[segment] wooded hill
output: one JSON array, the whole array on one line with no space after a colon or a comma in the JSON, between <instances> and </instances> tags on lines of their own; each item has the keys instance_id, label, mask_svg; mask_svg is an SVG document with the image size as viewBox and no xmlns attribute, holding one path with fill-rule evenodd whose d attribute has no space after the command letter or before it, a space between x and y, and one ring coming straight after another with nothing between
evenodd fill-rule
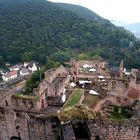
<instances>
[{"instance_id":1,"label":"wooded hill","mask_svg":"<svg viewBox=\"0 0 140 140\"><path fill-rule=\"evenodd\" d=\"M133 34L122 28L117 27L112 24L107 20L100 17L96 14L96 18L91 20L87 19L72 11L62 7L60 5L43 0L0 0L0 65L2 65L6 62L13 63L24 61L34 60L39 61L39 63L46 64L46 58L51 57L55 61L66 61L71 57L75 57L79 54L88 54L91 58L96 55L104 58L116 64L122 59L124 59L127 65L139 67L139 42L131 43L136 41Z\"/></svg>"}]
</instances>

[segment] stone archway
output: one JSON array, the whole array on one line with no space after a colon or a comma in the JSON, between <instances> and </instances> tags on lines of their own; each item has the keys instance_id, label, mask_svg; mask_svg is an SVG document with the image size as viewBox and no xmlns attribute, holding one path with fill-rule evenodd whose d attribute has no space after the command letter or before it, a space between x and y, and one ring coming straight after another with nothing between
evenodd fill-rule
<instances>
[{"instance_id":1,"label":"stone archway","mask_svg":"<svg viewBox=\"0 0 140 140\"><path fill-rule=\"evenodd\" d=\"M86 140L90 140L90 138L87 126L85 123L78 122L78 123L73 124L73 128L76 139L80 139L78 140L82 139Z\"/></svg>"},{"instance_id":2,"label":"stone archway","mask_svg":"<svg viewBox=\"0 0 140 140\"><path fill-rule=\"evenodd\" d=\"M9 139L12 140L20 140L22 139L16 136L13 136Z\"/></svg>"},{"instance_id":3,"label":"stone archway","mask_svg":"<svg viewBox=\"0 0 140 140\"><path fill-rule=\"evenodd\" d=\"M98 134L96 137L95 135L95 140L101 140Z\"/></svg>"}]
</instances>

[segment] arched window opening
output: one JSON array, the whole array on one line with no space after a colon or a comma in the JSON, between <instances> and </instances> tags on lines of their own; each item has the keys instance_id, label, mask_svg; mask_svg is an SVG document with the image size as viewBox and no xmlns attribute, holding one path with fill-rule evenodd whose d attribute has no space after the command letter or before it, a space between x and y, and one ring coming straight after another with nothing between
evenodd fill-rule
<instances>
[{"instance_id":1,"label":"arched window opening","mask_svg":"<svg viewBox=\"0 0 140 140\"><path fill-rule=\"evenodd\" d=\"M98 134L95 138L95 140L101 140Z\"/></svg>"},{"instance_id":2,"label":"arched window opening","mask_svg":"<svg viewBox=\"0 0 140 140\"><path fill-rule=\"evenodd\" d=\"M1 114L4 115L4 110L1 110Z\"/></svg>"},{"instance_id":3,"label":"arched window opening","mask_svg":"<svg viewBox=\"0 0 140 140\"><path fill-rule=\"evenodd\" d=\"M8 106L9 106L8 102L9 101L5 100L5 105Z\"/></svg>"},{"instance_id":4,"label":"arched window opening","mask_svg":"<svg viewBox=\"0 0 140 140\"><path fill-rule=\"evenodd\" d=\"M44 109L45 107L44 99L42 99L41 102L41 108Z\"/></svg>"},{"instance_id":5,"label":"arched window opening","mask_svg":"<svg viewBox=\"0 0 140 140\"><path fill-rule=\"evenodd\" d=\"M30 110L31 109L33 108L33 103L31 102L30 101L28 105Z\"/></svg>"}]
</instances>

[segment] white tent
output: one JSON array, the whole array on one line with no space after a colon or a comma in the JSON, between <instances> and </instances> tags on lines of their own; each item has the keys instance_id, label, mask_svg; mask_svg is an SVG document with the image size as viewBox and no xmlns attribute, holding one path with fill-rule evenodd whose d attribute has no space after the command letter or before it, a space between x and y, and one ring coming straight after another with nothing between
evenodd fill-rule
<instances>
[{"instance_id":1,"label":"white tent","mask_svg":"<svg viewBox=\"0 0 140 140\"><path fill-rule=\"evenodd\" d=\"M83 65L83 68L89 68L89 66L90 65L87 64Z\"/></svg>"},{"instance_id":2,"label":"white tent","mask_svg":"<svg viewBox=\"0 0 140 140\"><path fill-rule=\"evenodd\" d=\"M125 71L125 75L130 75L130 72Z\"/></svg>"},{"instance_id":3,"label":"white tent","mask_svg":"<svg viewBox=\"0 0 140 140\"><path fill-rule=\"evenodd\" d=\"M89 70L91 72L95 72L97 70L93 68Z\"/></svg>"},{"instance_id":4,"label":"white tent","mask_svg":"<svg viewBox=\"0 0 140 140\"><path fill-rule=\"evenodd\" d=\"M79 84L85 84L86 81L79 81Z\"/></svg>"},{"instance_id":5,"label":"white tent","mask_svg":"<svg viewBox=\"0 0 140 140\"><path fill-rule=\"evenodd\" d=\"M103 78L105 77L103 76L98 76L98 78L102 79Z\"/></svg>"},{"instance_id":6,"label":"white tent","mask_svg":"<svg viewBox=\"0 0 140 140\"><path fill-rule=\"evenodd\" d=\"M66 100L66 95L64 93L61 98L62 102L64 103Z\"/></svg>"},{"instance_id":7,"label":"white tent","mask_svg":"<svg viewBox=\"0 0 140 140\"><path fill-rule=\"evenodd\" d=\"M88 92L93 95L99 95L99 93L95 92L97 91L91 90Z\"/></svg>"},{"instance_id":8,"label":"white tent","mask_svg":"<svg viewBox=\"0 0 140 140\"><path fill-rule=\"evenodd\" d=\"M72 87L75 87L77 85L73 82L72 81L69 85Z\"/></svg>"},{"instance_id":9,"label":"white tent","mask_svg":"<svg viewBox=\"0 0 140 140\"><path fill-rule=\"evenodd\" d=\"M86 79L86 81L82 80L79 80L79 84L91 83L91 81L87 81Z\"/></svg>"}]
</instances>

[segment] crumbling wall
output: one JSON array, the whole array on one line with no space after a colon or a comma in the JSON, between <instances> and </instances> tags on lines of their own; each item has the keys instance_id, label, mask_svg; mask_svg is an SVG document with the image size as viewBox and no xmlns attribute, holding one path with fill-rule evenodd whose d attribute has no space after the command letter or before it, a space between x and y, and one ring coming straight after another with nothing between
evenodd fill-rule
<instances>
[{"instance_id":1,"label":"crumbling wall","mask_svg":"<svg viewBox=\"0 0 140 140\"><path fill-rule=\"evenodd\" d=\"M140 138L140 122L135 121L131 120L119 122L107 122L103 120L102 121L100 120L101 121L89 122L87 124L91 133L91 140L95 140L96 137L99 136L101 140L139 140Z\"/></svg>"},{"instance_id":2,"label":"crumbling wall","mask_svg":"<svg viewBox=\"0 0 140 140\"><path fill-rule=\"evenodd\" d=\"M22 117L22 114L19 114L15 112L11 109L4 109L6 110L1 110L1 114L0 117L1 115L0 124L0 136L1 140L10 140L10 138L15 137L21 138L23 140L29 140L28 136L28 132L26 119L23 115Z\"/></svg>"},{"instance_id":3,"label":"crumbling wall","mask_svg":"<svg viewBox=\"0 0 140 140\"><path fill-rule=\"evenodd\" d=\"M68 72L63 65L60 65L59 67L55 69L51 69L45 72L45 78L49 83L53 83L51 82L57 77L64 77L69 74L68 73Z\"/></svg>"},{"instance_id":4,"label":"crumbling wall","mask_svg":"<svg viewBox=\"0 0 140 140\"><path fill-rule=\"evenodd\" d=\"M30 132L28 126L29 128L28 118L28 114L24 112L15 112L16 116L14 120L14 124L15 130L17 133L18 137L22 138L20 139L23 140L29 140L29 134Z\"/></svg>"},{"instance_id":5,"label":"crumbling wall","mask_svg":"<svg viewBox=\"0 0 140 140\"><path fill-rule=\"evenodd\" d=\"M33 99L28 98L20 97L13 96L12 99L12 107L13 109L26 110L36 110L36 107L37 101Z\"/></svg>"},{"instance_id":6,"label":"crumbling wall","mask_svg":"<svg viewBox=\"0 0 140 140\"><path fill-rule=\"evenodd\" d=\"M33 140L53 140L57 139L55 137L55 133L53 133L52 124L50 121L50 118L43 119L39 118L30 118L29 126L29 130L30 136L29 136L30 138L28 139Z\"/></svg>"},{"instance_id":7,"label":"crumbling wall","mask_svg":"<svg viewBox=\"0 0 140 140\"><path fill-rule=\"evenodd\" d=\"M0 91L0 107L8 107L12 105L11 98L11 97L15 92L13 90L9 90L4 92L2 91Z\"/></svg>"},{"instance_id":8,"label":"crumbling wall","mask_svg":"<svg viewBox=\"0 0 140 140\"><path fill-rule=\"evenodd\" d=\"M56 135L55 134L52 127L53 123L50 120L53 118L43 118L33 117L28 114L27 113L22 111L18 111L8 110L3 113L2 111L4 110L4 109L0 111L0 140L10 140L10 138L14 137L19 138L23 140L55 140Z\"/></svg>"},{"instance_id":9,"label":"crumbling wall","mask_svg":"<svg viewBox=\"0 0 140 140\"><path fill-rule=\"evenodd\" d=\"M106 98L106 100L110 101L111 105L122 106L131 106L134 101L135 100L130 100L130 99L122 96L108 95Z\"/></svg>"},{"instance_id":10,"label":"crumbling wall","mask_svg":"<svg viewBox=\"0 0 140 140\"><path fill-rule=\"evenodd\" d=\"M98 139L103 140L139 140L140 138L140 121L135 120L119 121L100 120L89 121L83 120L85 121L85 125L88 127L90 140L94 140ZM67 123L62 125L62 132L64 139L65 140L75 140L75 135L73 129L72 131L72 126L73 122L69 123ZM81 120L78 121L81 122Z\"/></svg>"},{"instance_id":11,"label":"crumbling wall","mask_svg":"<svg viewBox=\"0 0 140 140\"><path fill-rule=\"evenodd\" d=\"M7 127L5 119L5 113L3 109L1 109L0 112L0 140L5 139L3 140L8 140L8 134Z\"/></svg>"}]
</instances>

